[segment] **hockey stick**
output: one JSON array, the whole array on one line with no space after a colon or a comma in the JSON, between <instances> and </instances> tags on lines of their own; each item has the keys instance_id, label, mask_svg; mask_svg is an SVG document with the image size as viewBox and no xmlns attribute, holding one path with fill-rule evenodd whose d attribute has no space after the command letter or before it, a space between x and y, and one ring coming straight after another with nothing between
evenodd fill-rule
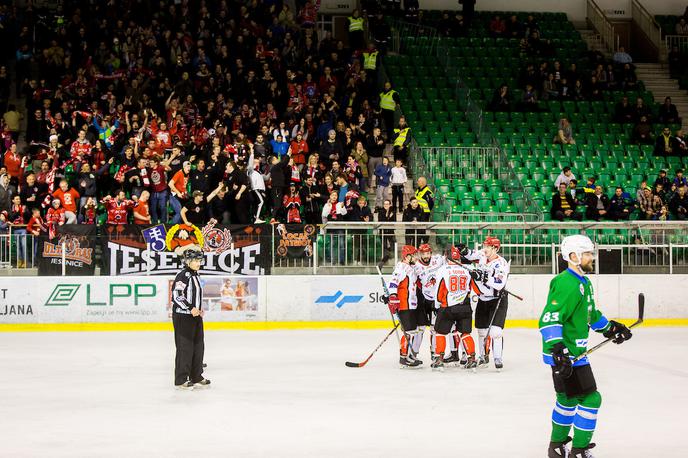
<instances>
[{"instance_id":1,"label":"hockey stick","mask_svg":"<svg viewBox=\"0 0 688 458\"><path fill-rule=\"evenodd\" d=\"M643 323L645 298L644 294L640 293L638 297L638 320L629 326L629 329L633 328ZM574 363L586 357L590 354L612 341L613 337L605 340L591 348L582 354L573 359L572 363Z\"/></svg>"},{"instance_id":2,"label":"hockey stick","mask_svg":"<svg viewBox=\"0 0 688 458\"><path fill-rule=\"evenodd\" d=\"M503 298L505 294L505 290L503 290L500 293L497 304L491 318L487 329L487 333L485 338L483 351L484 350L485 357L489 357L489 350L491 342L490 332L494 322L494 320L501 304Z\"/></svg>"},{"instance_id":3,"label":"hockey stick","mask_svg":"<svg viewBox=\"0 0 688 458\"><path fill-rule=\"evenodd\" d=\"M382 274L380 265L379 263L376 267L382 284L384 294L388 297L390 296L388 288L385 280L384 279L383 274ZM397 326L397 322L395 318L393 312L392 314L390 309L390 313L392 321L394 326L397 339L400 344L400 338L398 332L399 331L396 331ZM402 332L404 332L403 327L402 328Z\"/></svg>"},{"instance_id":4,"label":"hockey stick","mask_svg":"<svg viewBox=\"0 0 688 458\"><path fill-rule=\"evenodd\" d=\"M373 356L382 346L393 333L398 329L399 323L397 323L394 327L385 337L382 341L364 361L359 363L345 361L345 365L348 367L352 367L356 368L365 366L367 363Z\"/></svg>"},{"instance_id":5,"label":"hockey stick","mask_svg":"<svg viewBox=\"0 0 688 458\"><path fill-rule=\"evenodd\" d=\"M489 348L492 340L490 336L491 327L493 326L494 320L501 304L503 298L505 294L508 294L508 290L502 289L499 294L498 301L489 323L487 333L484 344L484 351L486 358L489 358ZM511 260L507 263L510 269ZM507 282L509 276L507 273Z\"/></svg>"},{"instance_id":6,"label":"hockey stick","mask_svg":"<svg viewBox=\"0 0 688 458\"><path fill-rule=\"evenodd\" d=\"M519 300L519 301L523 301L524 299L524 298L510 291L506 290L504 290L506 294L510 295Z\"/></svg>"}]
</instances>

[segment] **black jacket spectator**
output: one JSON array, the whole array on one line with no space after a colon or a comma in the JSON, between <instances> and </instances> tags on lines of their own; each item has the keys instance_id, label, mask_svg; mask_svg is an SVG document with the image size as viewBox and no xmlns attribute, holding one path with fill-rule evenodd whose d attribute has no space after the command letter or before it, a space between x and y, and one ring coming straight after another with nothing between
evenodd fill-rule
<instances>
[{"instance_id":1,"label":"black jacket spectator","mask_svg":"<svg viewBox=\"0 0 688 458\"><path fill-rule=\"evenodd\" d=\"M658 135L655 141L654 154L656 156L670 156L674 154L673 149L676 143L675 139L671 134L669 128L664 128L662 134Z\"/></svg>"},{"instance_id":2,"label":"black jacket spectator","mask_svg":"<svg viewBox=\"0 0 688 458\"><path fill-rule=\"evenodd\" d=\"M622 188L617 187L615 193L609 201L609 219L616 221L621 220L628 220L630 216L630 212L632 211L632 206L628 203L624 197Z\"/></svg>"},{"instance_id":3,"label":"black jacket spectator","mask_svg":"<svg viewBox=\"0 0 688 458\"><path fill-rule=\"evenodd\" d=\"M351 210L348 214L348 219L352 221L367 222L373 222L373 216L370 208L366 203L362 206L358 203L354 204Z\"/></svg>"},{"instance_id":4,"label":"black jacket spectator","mask_svg":"<svg viewBox=\"0 0 688 458\"><path fill-rule=\"evenodd\" d=\"M564 219L569 219L581 221L582 219L582 214L576 212L577 204L575 200L570 193L566 192L566 185L562 184L561 187L564 189L559 192L553 194L552 198L551 215L552 219L557 220L564 221ZM564 192L563 196L560 192Z\"/></svg>"},{"instance_id":5,"label":"black jacket spectator","mask_svg":"<svg viewBox=\"0 0 688 458\"><path fill-rule=\"evenodd\" d=\"M626 96L624 96L620 102L616 103L614 120L618 123L633 123L635 120L635 114L634 107L631 106Z\"/></svg>"},{"instance_id":6,"label":"black jacket spectator","mask_svg":"<svg viewBox=\"0 0 688 458\"><path fill-rule=\"evenodd\" d=\"M608 197L602 193L601 187L598 186L595 193L588 193L586 197L586 218L599 221L603 217L608 217L610 202Z\"/></svg>"},{"instance_id":7,"label":"black jacket spectator","mask_svg":"<svg viewBox=\"0 0 688 458\"><path fill-rule=\"evenodd\" d=\"M658 116L658 120L660 123L667 124L681 123L681 119L679 116L677 109L675 105L671 103L671 98L666 96L664 103L660 106Z\"/></svg>"},{"instance_id":8,"label":"black jacket spectator","mask_svg":"<svg viewBox=\"0 0 688 458\"><path fill-rule=\"evenodd\" d=\"M686 191L686 186L681 186L671 199L668 206L671 213L674 218L680 220L684 220L688 218L688 194Z\"/></svg>"}]
</instances>

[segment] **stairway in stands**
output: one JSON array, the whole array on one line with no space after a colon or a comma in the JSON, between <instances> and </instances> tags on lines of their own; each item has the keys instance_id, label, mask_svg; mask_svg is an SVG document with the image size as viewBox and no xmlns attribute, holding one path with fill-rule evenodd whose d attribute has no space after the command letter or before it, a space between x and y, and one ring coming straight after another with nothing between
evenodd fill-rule
<instances>
[{"instance_id":1,"label":"stairway in stands","mask_svg":"<svg viewBox=\"0 0 688 458\"><path fill-rule=\"evenodd\" d=\"M656 102L662 104L666 96L671 97L672 103L676 105L679 115L683 118L682 129L686 132L688 128L688 93L684 90L680 89L678 80L670 77L668 66L657 63L636 63L636 72L638 79L643 81L647 90L652 91Z\"/></svg>"}]
</instances>

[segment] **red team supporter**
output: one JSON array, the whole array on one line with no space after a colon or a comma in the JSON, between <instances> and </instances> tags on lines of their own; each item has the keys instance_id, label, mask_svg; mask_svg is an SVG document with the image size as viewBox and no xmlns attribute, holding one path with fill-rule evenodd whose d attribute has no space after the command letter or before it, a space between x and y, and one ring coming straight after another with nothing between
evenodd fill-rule
<instances>
[{"instance_id":1,"label":"red team supporter","mask_svg":"<svg viewBox=\"0 0 688 458\"><path fill-rule=\"evenodd\" d=\"M436 370L442 370L444 365L443 359L446 346L446 337L451 331L454 325L456 329L456 333L468 356L465 368L474 368L477 364L475 354L475 344L471 335L472 327L472 309L470 303L470 295L471 291L478 293L479 291L473 280L471 271L459 264L461 257L460 250L452 246L450 257L447 263L438 270L436 278L435 306L438 310L434 326L436 335L435 340L435 353L431 367Z\"/></svg>"},{"instance_id":2,"label":"red team supporter","mask_svg":"<svg viewBox=\"0 0 688 458\"><path fill-rule=\"evenodd\" d=\"M52 239L56 234L56 227L65 224L66 219L64 208L61 207L61 201L58 199L53 199L51 203L51 208L47 211L46 216L46 223L48 227L49 237Z\"/></svg>"},{"instance_id":3,"label":"red team supporter","mask_svg":"<svg viewBox=\"0 0 688 458\"><path fill-rule=\"evenodd\" d=\"M131 200L127 200L124 191L120 191L114 200L111 196L107 196L100 202L105 205L107 212L107 224L114 224L116 225L127 224L129 210L133 208L135 204L135 202Z\"/></svg>"},{"instance_id":4,"label":"red team supporter","mask_svg":"<svg viewBox=\"0 0 688 458\"><path fill-rule=\"evenodd\" d=\"M495 367L500 370L503 366L502 358L503 352L503 341L502 337L508 308L508 296L502 293L506 285L510 269L509 263L498 254L501 244L500 239L493 237L487 237L483 244L483 249L478 251L463 250L463 255L466 259L477 262L479 267L476 271L476 283L480 291L479 298L475 313L475 325L478 331L479 339L480 364L488 364L490 348L494 350ZM491 327L489 322L494 314L494 318Z\"/></svg>"},{"instance_id":5,"label":"red team supporter","mask_svg":"<svg viewBox=\"0 0 688 458\"><path fill-rule=\"evenodd\" d=\"M402 259L395 267L392 279L389 285L390 298L382 298L387 302L391 312L397 313L404 333L400 345L400 364L404 367L416 367L422 364L415 356L413 349L413 342L417 334L417 305L416 288L417 276L413 264L415 255L417 251L415 247L410 245L405 245L402 249Z\"/></svg>"},{"instance_id":6,"label":"red team supporter","mask_svg":"<svg viewBox=\"0 0 688 458\"><path fill-rule=\"evenodd\" d=\"M61 180L58 189L53 192L53 198L59 199L63 208L64 208L66 220L66 224L75 224L77 221L77 203L80 198L80 194L74 188L70 188L66 180Z\"/></svg>"},{"instance_id":7,"label":"red team supporter","mask_svg":"<svg viewBox=\"0 0 688 458\"><path fill-rule=\"evenodd\" d=\"M85 157L91 154L92 146L89 141L85 136L86 132L82 130L79 131L77 139L71 144L70 151L70 156L73 158L81 157Z\"/></svg>"}]
</instances>

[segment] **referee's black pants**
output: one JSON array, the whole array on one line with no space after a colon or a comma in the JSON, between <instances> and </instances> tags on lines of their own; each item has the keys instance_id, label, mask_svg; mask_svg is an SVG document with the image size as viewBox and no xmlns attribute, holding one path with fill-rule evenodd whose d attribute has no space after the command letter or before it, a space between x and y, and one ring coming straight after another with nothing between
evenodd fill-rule
<instances>
[{"instance_id":1,"label":"referee's black pants","mask_svg":"<svg viewBox=\"0 0 688 458\"><path fill-rule=\"evenodd\" d=\"M188 380L194 383L198 382L202 380L204 349L204 337L203 320L201 316L195 317L189 315L178 313L173 313L173 323L176 349L175 366L175 385L180 385L184 383Z\"/></svg>"}]
</instances>

